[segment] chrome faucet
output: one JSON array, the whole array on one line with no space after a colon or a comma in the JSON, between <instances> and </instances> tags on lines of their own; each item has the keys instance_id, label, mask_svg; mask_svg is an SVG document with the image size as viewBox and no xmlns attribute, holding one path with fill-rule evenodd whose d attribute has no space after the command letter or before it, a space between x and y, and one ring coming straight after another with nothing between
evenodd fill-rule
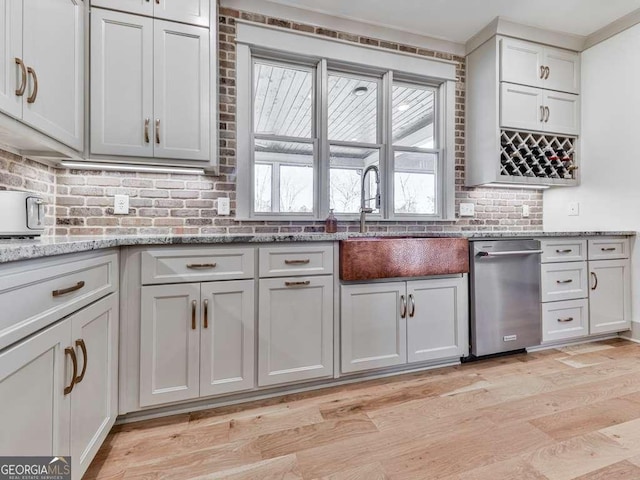
<instances>
[{"instance_id":1,"label":"chrome faucet","mask_svg":"<svg viewBox=\"0 0 640 480\"><path fill-rule=\"evenodd\" d=\"M381 202L380 187L380 176L378 167L374 165L367 166L362 174L361 183L361 197L360 220L360 233L365 233L366 227L365 229L366 214L374 212L374 209L365 206L367 201L375 199L375 208L380 209ZM370 171L374 171L376 184L376 192L375 197L365 198L365 188L367 176Z\"/></svg>"}]
</instances>

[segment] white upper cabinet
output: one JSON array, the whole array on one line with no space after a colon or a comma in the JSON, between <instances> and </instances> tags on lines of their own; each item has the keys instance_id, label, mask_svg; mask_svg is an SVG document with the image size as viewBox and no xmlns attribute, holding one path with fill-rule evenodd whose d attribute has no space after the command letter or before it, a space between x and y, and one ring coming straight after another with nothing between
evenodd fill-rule
<instances>
[{"instance_id":1,"label":"white upper cabinet","mask_svg":"<svg viewBox=\"0 0 640 480\"><path fill-rule=\"evenodd\" d=\"M571 93L579 93L580 54L566 50L548 47L529 42L506 38L502 38L500 42L500 81Z\"/></svg>"},{"instance_id":2,"label":"white upper cabinet","mask_svg":"<svg viewBox=\"0 0 640 480\"><path fill-rule=\"evenodd\" d=\"M95 154L107 154L146 157L153 157L152 129L153 105L153 19L98 9L93 9L91 23L91 150Z\"/></svg>"},{"instance_id":3,"label":"white upper cabinet","mask_svg":"<svg viewBox=\"0 0 640 480\"><path fill-rule=\"evenodd\" d=\"M210 13L210 0L155 0L154 12L154 16L158 18L202 26L208 27L210 23L209 17Z\"/></svg>"},{"instance_id":4,"label":"white upper cabinet","mask_svg":"<svg viewBox=\"0 0 640 480\"><path fill-rule=\"evenodd\" d=\"M91 153L101 155L158 158L182 160L209 160L211 131L209 29L152 19L146 17L96 8L92 10L91 76Z\"/></svg>"},{"instance_id":5,"label":"white upper cabinet","mask_svg":"<svg viewBox=\"0 0 640 480\"><path fill-rule=\"evenodd\" d=\"M76 150L82 150L84 142L84 37L85 8L81 0L52 0L44 2L37 0L0 0L0 99L0 110L54 139Z\"/></svg>"},{"instance_id":6,"label":"white upper cabinet","mask_svg":"<svg viewBox=\"0 0 640 480\"><path fill-rule=\"evenodd\" d=\"M196 27L156 20L154 24L154 127L154 157L199 160L206 160L210 157L209 144L210 137L209 130L210 109L209 102L209 32L207 28Z\"/></svg>"},{"instance_id":7,"label":"white upper cabinet","mask_svg":"<svg viewBox=\"0 0 640 480\"><path fill-rule=\"evenodd\" d=\"M545 114L543 130L547 132L571 135L578 135L580 130L580 101L578 95L564 93L560 92L545 90L544 98Z\"/></svg>"},{"instance_id":8,"label":"white upper cabinet","mask_svg":"<svg viewBox=\"0 0 640 480\"><path fill-rule=\"evenodd\" d=\"M22 0L0 0L0 56L0 110L19 119L22 115L22 95L20 91L26 83L26 74L23 78L22 73L26 73L26 66L23 71L22 48Z\"/></svg>"},{"instance_id":9,"label":"white upper cabinet","mask_svg":"<svg viewBox=\"0 0 640 480\"><path fill-rule=\"evenodd\" d=\"M173 21L202 26L209 26L210 22L210 0L92 0L92 6L96 6Z\"/></svg>"}]
</instances>

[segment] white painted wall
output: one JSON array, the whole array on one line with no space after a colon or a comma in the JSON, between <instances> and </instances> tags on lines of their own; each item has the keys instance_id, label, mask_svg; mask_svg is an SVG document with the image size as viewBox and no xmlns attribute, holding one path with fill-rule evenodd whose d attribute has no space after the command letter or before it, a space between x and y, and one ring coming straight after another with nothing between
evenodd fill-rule
<instances>
[{"instance_id":1,"label":"white painted wall","mask_svg":"<svg viewBox=\"0 0 640 480\"><path fill-rule=\"evenodd\" d=\"M640 54L640 25L636 25L583 52L582 57L582 134L580 158L581 183L580 187L551 189L544 193L544 230L550 231L607 230L630 230L640 232ZM635 323L640 321L640 249L633 249L633 263L634 295L633 316ZM568 216L568 202L579 202L580 216ZM634 327L640 335L640 322Z\"/></svg>"}]
</instances>

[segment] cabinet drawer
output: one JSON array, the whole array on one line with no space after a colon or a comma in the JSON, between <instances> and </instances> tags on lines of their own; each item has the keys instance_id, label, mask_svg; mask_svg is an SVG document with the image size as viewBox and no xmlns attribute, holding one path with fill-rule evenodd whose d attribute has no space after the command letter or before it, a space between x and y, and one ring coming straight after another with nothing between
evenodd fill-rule
<instances>
[{"instance_id":1,"label":"cabinet drawer","mask_svg":"<svg viewBox=\"0 0 640 480\"><path fill-rule=\"evenodd\" d=\"M143 252L141 256L142 264L141 280L144 285L190 282L243 279L253 278L255 269L254 249L250 247L240 248L180 248L168 247L166 248L150 249Z\"/></svg>"},{"instance_id":2,"label":"cabinet drawer","mask_svg":"<svg viewBox=\"0 0 640 480\"><path fill-rule=\"evenodd\" d=\"M543 264L541 267L541 280L542 302L579 299L588 297L588 275L586 262L569 262L567 263L559 263Z\"/></svg>"},{"instance_id":3,"label":"cabinet drawer","mask_svg":"<svg viewBox=\"0 0 640 480\"><path fill-rule=\"evenodd\" d=\"M118 289L118 254L114 252L98 256L94 254L23 262L8 265L0 269L0 344L1 349L105 296Z\"/></svg>"},{"instance_id":4,"label":"cabinet drawer","mask_svg":"<svg viewBox=\"0 0 640 480\"><path fill-rule=\"evenodd\" d=\"M542 305L542 325L543 329L542 336L544 342L580 337L588 335L588 299L577 300L549 303Z\"/></svg>"},{"instance_id":5,"label":"cabinet drawer","mask_svg":"<svg viewBox=\"0 0 640 480\"><path fill-rule=\"evenodd\" d=\"M617 238L596 238L588 240L588 252L589 260L622 259L629 258L630 255L629 250L630 246L628 238L619 237Z\"/></svg>"},{"instance_id":6,"label":"cabinet drawer","mask_svg":"<svg viewBox=\"0 0 640 480\"><path fill-rule=\"evenodd\" d=\"M260 277L278 277L296 275L310 275L333 274L333 245L311 245L293 246L289 245L282 247L264 247L260 248L259 259L259 265Z\"/></svg>"},{"instance_id":7,"label":"cabinet drawer","mask_svg":"<svg viewBox=\"0 0 640 480\"><path fill-rule=\"evenodd\" d=\"M541 247L543 251L541 258L542 263L562 262L583 261L587 259L587 241L580 239L541 239Z\"/></svg>"}]
</instances>

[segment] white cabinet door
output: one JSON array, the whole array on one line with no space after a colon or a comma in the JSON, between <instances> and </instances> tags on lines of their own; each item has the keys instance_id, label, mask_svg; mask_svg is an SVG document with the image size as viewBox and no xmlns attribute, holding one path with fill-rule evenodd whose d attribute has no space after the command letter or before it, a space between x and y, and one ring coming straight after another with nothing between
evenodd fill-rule
<instances>
[{"instance_id":1,"label":"white cabinet door","mask_svg":"<svg viewBox=\"0 0 640 480\"><path fill-rule=\"evenodd\" d=\"M500 39L500 80L503 82L508 82L535 87L542 87L543 78L543 73L542 69L544 57L544 48L542 45L511 39Z\"/></svg>"},{"instance_id":2,"label":"white cabinet door","mask_svg":"<svg viewBox=\"0 0 640 480\"><path fill-rule=\"evenodd\" d=\"M185 23L208 27L210 23L209 18L210 0L160 0L156 2L154 9L154 17Z\"/></svg>"},{"instance_id":3,"label":"white cabinet door","mask_svg":"<svg viewBox=\"0 0 640 480\"><path fill-rule=\"evenodd\" d=\"M545 47L544 54L544 65L549 68L543 82L543 87L546 89L578 94L580 89L580 57L578 53L549 47Z\"/></svg>"},{"instance_id":4,"label":"white cabinet door","mask_svg":"<svg viewBox=\"0 0 640 480\"><path fill-rule=\"evenodd\" d=\"M147 406L196 398L199 396L200 332L199 322L200 314L200 283L142 287L141 296L140 389L140 406Z\"/></svg>"},{"instance_id":5,"label":"white cabinet door","mask_svg":"<svg viewBox=\"0 0 640 480\"><path fill-rule=\"evenodd\" d=\"M590 334L617 332L630 329L631 316L631 283L630 260L601 260L589 262L591 282L591 288L589 294Z\"/></svg>"},{"instance_id":6,"label":"white cabinet door","mask_svg":"<svg viewBox=\"0 0 640 480\"><path fill-rule=\"evenodd\" d=\"M342 372L347 373L404 364L407 360L406 342L407 338L406 323L407 306L406 301L406 284L402 282L391 282L387 283L359 285L346 285L341 287L341 344Z\"/></svg>"},{"instance_id":7,"label":"white cabinet door","mask_svg":"<svg viewBox=\"0 0 640 480\"><path fill-rule=\"evenodd\" d=\"M71 397L71 442L72 470L78 479L83 475L115 422L117 414L118 360L118 294L112 294L71 316L69 320L72 326L72 340L78 360L78 375Z\"/></svg>"},{"instance_id":8,"label":"white cabinet door","mask_svg":"<svg viewBox=\"0 0 640 480\"><path fill-rule=\"evenodd\" d=\"M91 153L102 154L147 157L153 157L152 129L153 111L153 19L99 9L92 9L91 19Z\"/></svg>"},{"instance_id":9,"label":"white cabinet door","mask_svg":"<svg viewBox=\"0 0 640 480\"><path fill-rule=\"evenodd\" d=\"M154 157L161 158L199 160L208 160L210 156L210 86L209 29L156 20L154 26Z\"/></svg>"},{"instance_id":10,"label":"white cabinet door","mask_svg":"<svg viewBox=\"0 0 640 480\"><path fill-rule=\"evenodd\" d=\"M528 130L543 130L544 111L543 106L544 91L538 88L524 86L506 83L501 83L501 104L500 121L501 127L508 128Z\"/></svg>"},{"instance_id":11,"label":"white cabinet door","mask_svg":"<svg viewBox=\"0 0 640 480\"><path fill-rule=\"evenodd\" d=\"M30 71L23 112L23 121L57 140L77 150L83 150L84 120L84 3L79 0L23 0L23 59Z\"/></svg>"},{"instance_id":12,"label":"white cabinet door","mask_svg":"<svg viewBox=\"0 0 640 480\"><path fill-rule=\"evenodd\" d=\"M22 118L22 95L19 91L26 81L26 77L22 75L24 71L16 60L22 62L22 0L0 0L0 37L0 110L16 118Z\"/></svg>"},{"instance_id":13,"label":"white cabinet door","mask_svg":"<svg viewBox=\"0 0 640 480\"><path fill-rule=\"evenodd\" d=\"M92 7L102 7L136 14L140 15L153 16L154 8L154 2L150 0L91 0ZM92 10L92 14L96 11Z\"/></svg>"},{"instance_id":14,"label":"white cabinet door","mask_svg":"<svg viewBox=\"0 0 640 480\"><path fill-rule=\"evenodd\" d=\"M468 347L467 325L468 311L467 280L465 276L457 278L449 278L407 282L408 305L407 324L407 348L408 362L416 362L462 357Z\"/></svg>"},{"instance_id":15,"label":"white cabinet door","mask_svg":"<svg viewBox=\"0 0 640 480\"><path fill-rule=\"evenodd\" d=\"M258 345L259 365L258 384L264 386L327 377L333 374L333 276L326 276L277 278L260 280L259 289L259 341Z\"/></svg>"},{"instance_id":16,"label":"white cabinet door","mask_svg":"<svg viewBox=\"0 0 640 480\"><path fill-rule=\"evenodd\" d=\"M200 396L216 395L250 389L254 387L254 365L255 323L254 280L203 283L201 287L202 309L200 377Z\"/></svg>"},{"instance_id":17,"label":"white cabinet door","mask_svg":"<svg viewBox=\"0 0 640 480\"><path fill-rule=\"evenodd\" d=\"M561 134L571 135L575 135L579 134L580 126L580 97L576 95L545 90L543 103L546 109L545 119L543 129L544 131Z\"/></svg>"},{"instance_id":18,"label":"white cabinet door","mask_svg":"<svg viewBox=\"0 0 640 480\"><path fill-rule=\"evenodd\" d=\"M71 333L71 322L63 321L4 351L0 356L0 420L2 427L0 438L0 452L4 455L24 456L29 455L43 456L48 455L56 456L69 455L69 430L70 394L64 395L64 387L70 385L73 377L70 356L64 354L70 343Z\"/></svg>"}]
</instances>

